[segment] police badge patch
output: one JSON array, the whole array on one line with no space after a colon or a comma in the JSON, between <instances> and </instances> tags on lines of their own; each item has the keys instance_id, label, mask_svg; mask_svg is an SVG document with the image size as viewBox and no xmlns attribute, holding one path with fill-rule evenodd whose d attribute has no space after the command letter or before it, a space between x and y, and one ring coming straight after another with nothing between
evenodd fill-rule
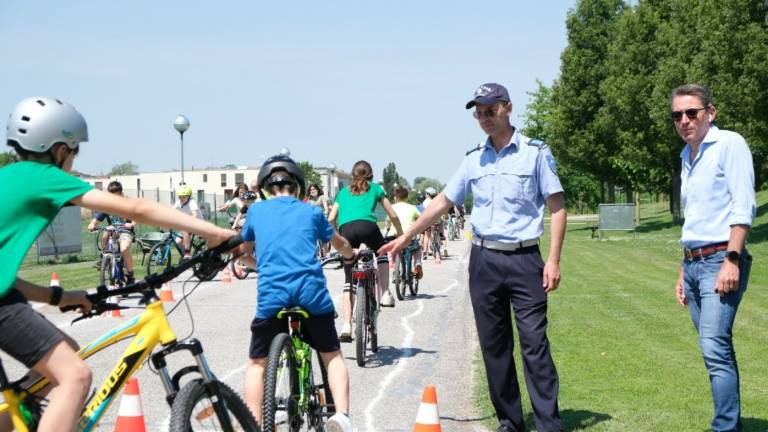
<instances>
[{"instance_id":1,"label":"police badge patch","mask_svg":"<svg viewBox=\"0 0 768 432\"><path fill-rule=\"evenodd\" d=\"M548 165L553 173L557 174L557 169L556 162L553 156L551 155L547 155L546 157Z\"/></svg>"}]
</instances>

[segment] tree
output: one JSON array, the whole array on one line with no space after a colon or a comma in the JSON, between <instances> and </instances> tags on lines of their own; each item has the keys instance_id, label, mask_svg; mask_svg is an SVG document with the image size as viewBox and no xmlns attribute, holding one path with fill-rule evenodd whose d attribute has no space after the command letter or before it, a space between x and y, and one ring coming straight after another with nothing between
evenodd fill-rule
<instances>
[{"instance_id":1,"label":"tree","mask_svg":"<svg viewBox=\"0 0 768 432\"><path fill-rule=\"evenodd\" d=\"M9 152L0 152L0 167L16 162L18 160L15 153L13 152L7 151Z\"/></svg>"},{"instance_id":2,"label":"tree","mask_svg":"<svg viewBox=\"0 0 768 432\"><path fill-rule=\"evenodd\" d=\"M302 171L305 179L305 183L307 187L311 184L321 184L321 179L320 174L316 171L311 163L307 161L302 161L297 164Z\"/></svg>"},{"instance_id":3,"label":"tree","mask_svg":"<svg viewBox=\"0 0 768 432\"><path fill-rule=\"evenodd\" d=\"M139 173L139 166L130 161L124 163L113 166L111 170L108 175L110 176L125 175L134 175Z\"/></svg>"},{"instance_id":4,"label":"tree","mask_svg":"<svg viewBox=\"0 0 768 432\"><path fill-rule=\"evenodd\" d=\"M401 177L400 176L397 171L395 163L391 162L383 169L382 180L382 185L385 191L386 195L390 198L394 196L393 194L395 185L399 183Z\"/></svg>"},{"instance_id":5,"label":"tree","mask_svg":"<svg viewBox=\"0 0 768 432\"><path fill-rule=\"evenodd\" d=\"M425 189L429 187L433 187L438 192L442 191L444 186L439 180L431 178L423 177L417 177L414 181L413 189L415 193L423 193Z\"/></svg>"},{"instance_id":6,"label":"tree","mask_svg":"<svg viewBox=\"0 0 768 432\"><path fill-rule=\"evenodd\" d=\"M601 84L607 77L606 57L616 21L626 7L623 0L580 0L574 9L569 12L566 20L568 43L561 57L561 73L552 90L553 107L552 112L553 119L551 132L550 145L565 164L609 184L609 202L613 199L613 184L619 179L609 159L616 154L616 147L610 136L596 119L600 108L604 103L599 90Z\"/></svg>"}]
</instances>

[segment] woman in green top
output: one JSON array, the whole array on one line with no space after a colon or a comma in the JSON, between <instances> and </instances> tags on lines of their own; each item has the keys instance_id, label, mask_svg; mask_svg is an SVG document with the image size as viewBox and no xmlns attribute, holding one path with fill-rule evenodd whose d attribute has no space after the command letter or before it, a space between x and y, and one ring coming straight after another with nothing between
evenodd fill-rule
<instances>
[{"instance_id":1,"label":"woman in green top","mask_svg":"<svg viewBox=\"0 0 768 432\"><path fill-rule=\"evenodd\" d=\"M376 252L385 243L380 229L376 223L375 208L380 202L395 227L398 236L402 234L402 229L398 218L382 187L378 183L372 182L373 172L370 163L361 160L355 163L352 170L352 182L348 187L344 187L337 195L329 216L329 220L334 226L338 226L340 234L348 240L353 248L358 248L362 242L369 248ZM389 290L388 257L385 255L377 258L378 270L378 280L377 289L381 307L394 307L394 299ZM342 297L343 318L344 322L340 336L342 342L351 342L351 298L349 294ZM350 292L351 276L351 266L345 264L345 292Z\"/></svg>"}]
</instances>

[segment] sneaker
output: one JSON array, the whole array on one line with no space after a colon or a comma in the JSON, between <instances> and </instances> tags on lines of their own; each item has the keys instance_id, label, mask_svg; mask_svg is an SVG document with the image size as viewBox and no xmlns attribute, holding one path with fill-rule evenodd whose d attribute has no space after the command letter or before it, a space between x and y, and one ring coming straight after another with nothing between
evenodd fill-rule
<instances>
[{"instance_id":1,"label":"sneaker","mask_svg":"<svg viewBox=\"0 0 768 432\"><path fill-rule=\"evenodd\" d=\"M423 272L422 265L420 264L415 266L414 276L416 280L420 280L423 276Z\"/></svg>"},{"instance_id":2,"label":"sneaker","mask_svg":"<svg viewBox=\"0 0 768 432\"><path fill-rule=\"evenodd\" d=\"M348 415L338 412L329 418L325 425L325 430L328 432L353 432L351 421Z\"/></svg>"},{"instance_id":3,"label":"sneaker","mask_svg":"<svg viewBox=\"0 0 768 432\"><path fill-rule=\"evenodd\" d=\"M339 338L341 342L351 342L352 339L351 334L351 323L347 323L349 322L343 324L341 332Z\"/></svg>"},{"instance_id":4,"label":"sneaker","mask_svg":"<svg viewBox=\"0 0 768 432\"><path fill-rule=\"evenodd\" d=\"M394 299L390 291L388 289L382 296L380 303L380 306L385 307L394 307L395 305Z\"/></svg>"}]
</instances>

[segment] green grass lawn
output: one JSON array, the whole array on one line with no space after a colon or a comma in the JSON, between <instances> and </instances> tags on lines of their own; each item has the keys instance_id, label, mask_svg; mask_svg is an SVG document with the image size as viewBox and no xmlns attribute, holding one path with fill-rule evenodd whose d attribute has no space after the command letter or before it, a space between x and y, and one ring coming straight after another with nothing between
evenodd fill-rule
<instances>
[{"instance_id":1,"label":"green grass lawn","mask_svg":"<svg viewBox=\"0 0 768 432\"><path fill-rule=\"evenodd\" d=\"M560 409L566 430L609 431L708 431L712 408L708 377L699 352L697 337L688 313L674 300L674 286L678 273L681 252L678 243L680 232L663 204L643 208L640 228L635 235L610 231L606 240L592 240L587 225L569 224L561 263L562 283L549 300L549 336L560 379ZM736 319L734 335L741 376L742 415L746 431L768 431L768 360L768 273L766 266L768 204L759 208L749 246L754 258L750 282ZM487 425L496 430L495 414L489 402L482 360L478 360L480 373L474 391L482 414L492 416ZM516 341L516 359L524 400L524 407L529 428L535 428L520 365L519 349ZM758 203L768 202L768 193L759 193ZM543 244L542 252L545 257L549 244Z\"/></svg>"}]
</instances>

